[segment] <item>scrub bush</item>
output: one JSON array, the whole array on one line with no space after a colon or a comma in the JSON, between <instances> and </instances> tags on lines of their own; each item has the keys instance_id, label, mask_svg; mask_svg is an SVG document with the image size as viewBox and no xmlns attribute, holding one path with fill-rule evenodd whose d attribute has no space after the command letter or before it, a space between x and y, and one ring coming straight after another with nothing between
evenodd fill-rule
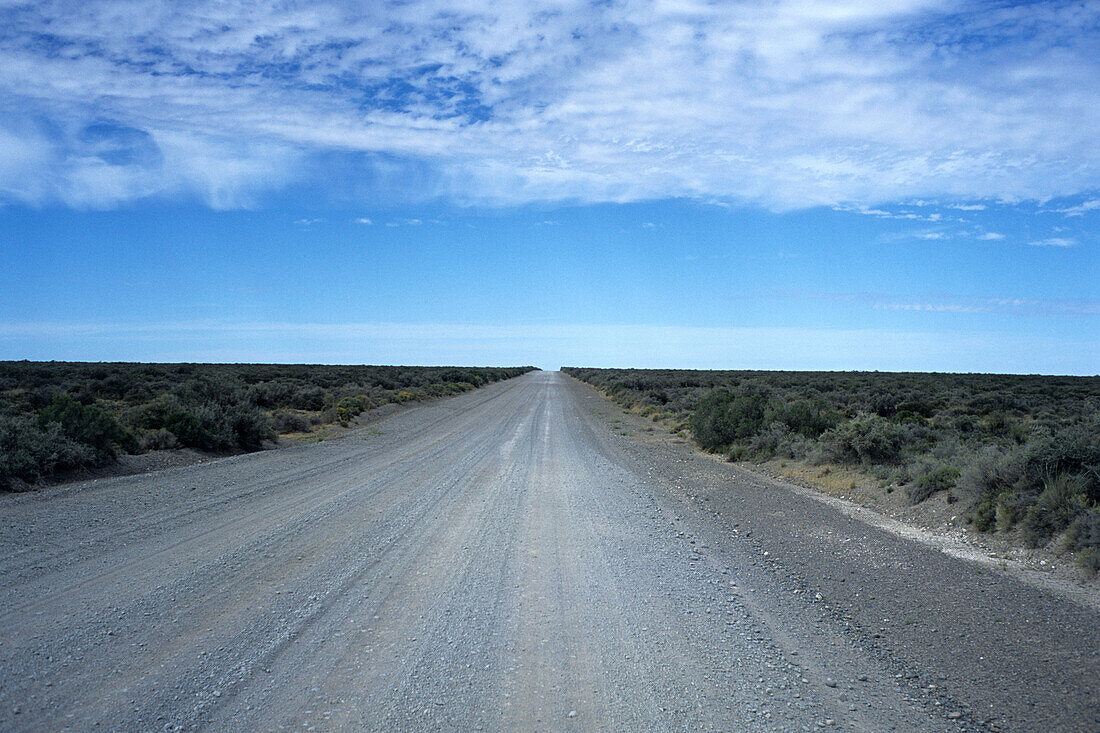
<instances>
[{"instance_id":1,"label":"scrub bush","mask_svg":"<svg viewBox=\"0 0 1100 733\"><path fill-rule=\"evenodd\" d=\"M139 447L142 452L178 448L180 444L176 436L170 431L164 428L156 428L158 429L145 431L141 432L138 439Z\"/></svg>"},{"instance_id":2,"label":"scrub bush","mask_svg":"<svg viewBox=\"0 0 1100 733\"><path fill-rule=\"evenodd\" d=\"M110 414L95 405L86 405L77 401L67 394L59 393L53 399L50 405L39 412L39 423L44 427L49 424L57 424L66 437L89 448L99 461L115 457L120 449L129 452L137 449L137 442L132 432L125 428Z\"/></svg>"},{"instance_id":3,"label":"scrub bush","mask_svg":"<svg viewBox=\"0 0 1100 733\"><path fill-rule=\"evenodd\" d=\"M272 426L276 433L281 434L308 432L311 426L308 418L299 414L282 410L278 410L272 414Z\"/></svg>"},{"instance_id":4,"label":"scrub bush","mask_svg":"<svg viewBox=\"0 0 1100 733\"><path fill-rule=\"evenodd\" d=\"M262 449L265 441L272 440L276 438L271 419L268 415L255 406L244 404L231 406L226 412L226 420L232 432L234 446L247 451L257 451Z\"/></svg>"},{"instance_id":5,"label":"scrub bush","mask_svg":"<svg viewBox=\"0 0 1100 733\"><path fill-rule=\"evenodd\" d=\"M29 416L14 416L0 415L0 490L9 491L26 487L59 470L77 468L97 460L98 456L90 446L75 441L65 434L57 421L44 424Z\"/></svg>"},{"instance_id":6,"label":"scrub bush","mask_svg":"<svg viewBox=\"0 0 1100 733\"><path fill-rule=\"evenodd\" d=\"M727 390L718 390L704 398L689 420L690 427L696 441L703 447L709 449L717 449L750 439L762 430L769 398L764 394L734 394Z\"/></svg>"},{"instance_id":7,"label":"scrub bush","mask_svg":"<svg viewBox=\"0 0 1100 733\"><path fill-rule=\"evenodd\" d=\"M1056 535L1064 531L1088 510L1087 500L1083 492L1085 481L1081 475L1060 474L1043 480L1043 490L1031 505L1022 513L1021 526L1027 543L1034 548L1045 545Z\"/></svg>"},{"instance_id":8,"label":"scrub bush","mask_svg":"<svg viewBox=\"0 0 1100 733\"><path fill-rule=\"evenodd\" d=\"M830 430L822 435L822 442L828 455L837 463L872 465L894 463L900 458L906 442L906 432L899 426L876 414L862 413Z\"/></svg>"},{"instance_id":9,"label":"scrub bush","mask_svg":"<svg viewBox=\"0 0 1100 733\"><path fill-rule=\"evenodd\" d=\"M949 490L955 486L961 475L961 470L955 465L940 465L918 475L906 489L911 503L916 504L925 500L937 492Z\"/></svg>"}]
</instances>

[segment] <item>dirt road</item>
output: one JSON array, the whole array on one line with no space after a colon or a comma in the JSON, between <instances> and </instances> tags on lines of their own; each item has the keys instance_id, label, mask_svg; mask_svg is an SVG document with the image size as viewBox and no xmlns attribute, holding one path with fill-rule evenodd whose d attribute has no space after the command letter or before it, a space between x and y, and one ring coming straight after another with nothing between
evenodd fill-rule
<instances>
[{"instance_id":1,"label":"dirt road","mask_svg":"<svg viewBox=\"0 0 1100 733\"><path fill-rule=\"evenodd\" d=\"M617 409L584 386L556 373L536 373L403 413L338 440L0 499L0 730L114 729L629 730L1098 730L1098 613L861 523L817 502L693 454L686 445L618 426Z\"/></svg>"}]
</instances>

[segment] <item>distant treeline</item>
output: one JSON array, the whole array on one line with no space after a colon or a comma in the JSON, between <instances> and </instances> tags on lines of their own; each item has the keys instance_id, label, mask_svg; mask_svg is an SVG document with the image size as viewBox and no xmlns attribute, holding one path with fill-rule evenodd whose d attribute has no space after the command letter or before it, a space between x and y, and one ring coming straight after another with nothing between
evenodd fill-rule
<instances>
[{"instance_id":1,"label":"distant treeline","mask_svg":"<svg viewBox=\"0 0 1100 733\"><path fill-rule=\"evenodd\" d=\"M674 431L688 430L702 448L727 454L732 460L764 461L778 456L818 464L857 465L886 484L904 487L914 504L938 492L948 492L948 501L965 501L963 511L976 530L1013 532L1034 548L1054 543L1056 549L1077 553L1082 566L1094 572L1100 568L1100 378L977 374L635 370L568 368L563 371L593 385L624 406L670 425Z\"/></svg>"},{"instance_id":2,"label":"distant treeline","mask_svg":"<svg viewBox=\"0 0 1100 733\"><path fill-rule=\"evenodd\" d=\"M59 472L102 464L120 455L180 447L219 452L256 451L279 434L310 431L313 426L329 423L346 425L364 411L390 403L404 403L455 394L531 371L533 367L496 368L240 364L170 364L31 362L0 362L0 490L26 488Z\"/></svg>"}]
</instances>

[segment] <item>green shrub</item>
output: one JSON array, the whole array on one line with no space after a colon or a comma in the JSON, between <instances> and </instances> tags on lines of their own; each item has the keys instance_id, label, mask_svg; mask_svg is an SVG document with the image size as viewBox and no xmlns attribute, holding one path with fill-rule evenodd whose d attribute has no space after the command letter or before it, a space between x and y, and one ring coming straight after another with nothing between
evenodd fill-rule
<instances>
[{"instance_id":1,"label":"green shrub","mask_svg":"<svg viewBox=\"0 0 1100 733\"><path fill-rule=\"evenodd\" d=\"M400 403L404 403L412 401L417 401L425 399L426 395L421 390L413 389L411 390L399 390L394 397L394 401Z\"/></svg>"},{"instance_id":2,"label":"green shrub","mask_svg":"<svg viewBox=\"0 0 1100 733\"><path fill-rule=\"evenodd\" d=\"M958 483L960 490L970 496L975 505L972 520L979 531L988 531L992 529L995 521L994 513L997 499L1010 493L1023 474L1024 468L1024 457L1021 449L1006 451L993 446L986 446L979 450L969 462L961 473Z\"/></svg>"},{"instance_id":3,"label":"green shrub","mask_svg":"<svg viewBox=\"0 0 1100 733\"><path fill-rule=\"evenodd\" d=\"M141 432L138 439L139 447L142 452L177 448L180 444L175 434L165 428L158 428L154 430L149 430Z\"/></svg>"},{"instance_id":4,"label":"green shrub","mask_svg":"<svg viewBox=\"0 0 1100 733\"><path fill-rule=\"evenodd\" d=\"M842 417L838 411L830 407L823 399L799 400L783 406L775 412L773 418L786 425L791 432L796 433L806 438L816 438L839 423Z\"/></svg>"},{"instance_id":5,"label":"green shrub","mask_svg":"<svg viewBox=\"0 0 1100 733\"><path fill-rule=\"evenodd\" d=\"M1045 486L1047 479L1064 474L1079 475L1079 490L1091 502L1100 502L1100 432L1095 425L1078 425L1059 431L1040 435L1028 442L1025 448L1025 485L1020 488L1036 493Z\"/></svg>"},{"instance_id":6,"label":"green shrub","mask_svg":"<svg viewBox=\"0 0 1100 733\"><path fill-rule=\"evenodd\" d=\"M95 462L99 457L90 446L74 441L63 432L60 423L50 422L44 425L30 415L18 416L0 415L0 490L9 491L20 487L17 482L29 485L60 470L78 468Z\"/></svg>"},{"instance_id":7,"label":"green shrub","mask_svg":"<svg viewBox=\"0 0 1100 733\"><path fill-rule=\"evenodd\" d=\"M133 434L125 428L109 413L95 405L85 405L66 394L60 393L53 398L52 403L39 412L39 422L43 426L53 423L58 424L65 435L73 441L86 445L101 459L113 458L120 449L130 452L137 449L137 443Z\"/></svg>"},{"instance_id":8,"label":"green shrub","mask_svg":"<svg viewBox=\"0 0 1100 733\"><path fill-rule=\"evenodd\" d=\"M369 396L363 394L343 398L337 402L335 406L337 421L346 427L352 419L375 406L373 399Z\"/></svg>"},{"instance_id":9,"label":"green shrub","mask_svg":"<svg viewBox=\"0 0 1100 733\"><path fill-rule=\"evenodd\" d=\"M294 384L278 380L272 380L251 385L247 390L245 401L261 407L274 408L285 405L295 396L295 388Z\"/></svg>"},{"instance_id":10,"label":"green shrub","mask_svg":"<svg viewBox=\"0 0 1100 733\"><path fill-rule=\"evenodd\" d=\"M890 417L892 421L901 423L910 422L923 423L935 415L936 410L932 406L920 401L908 401L897 405L893 413Z\"/></svg>"},{"instance_id":11,"label":"green shrub","mask_svg":"<svg viewBox=\"0 0 1100 733\"><path fill-rule=\"evenodd\" d=\"M742 394L736 395L726 390L718 390L705 397L688 420L696 441L703 447L709 449L716 449L754 437L764 426L764 419L769 400L764 394Z\"/></svg>"},{"instance_id":12,"label":"green shrub","mask_svg":"<svg viewBox=\"0 0 1100 733\"><path fill-rule=\"evenodd\" d=\"M308 432L310 428L310 421L305 416L295 413L279 410L272 414L272 427L277 434L297 433Z\"/></svg>"},{"instance_id":13,"label":"green shrub","mask_svg":"<svg viewBox=\"0 0 1100 733\"><path fill-rule=\"evenodd\" d=\"M920 474L906 489L911 503L916 504L925 500L937 492L949 490L955 486L961 475L961 471L956 465L943 465Z\"/></svg>"},{"instance_id":14,"label":"green shrub","mask_svg":"<svg viewBox=\"0 0 1100 733\"><path fill-rule=\"evenodd\" d=\"M900 458L906 441L906 433L903 428L878 415L866 413L861 413L851 420L842 423L822 435L822 443L830 457L836 462L852 464L859 463L865 465L894 463Z\"/></svg>"},{"instance_id":15,"label":"green shrub","mask_svg":"<svg viewBox=\"0 0 1100 733\"><path fill-rule=\"evenodd\" d=\"M276 439L270 418L262 411L253 405L241 404L232 407L227 410L226 419L233 435L233 440L236 446L247 451L256 451L262 449L264 441Z\"/></svg>"},{"instance_id":16,"label":"green shrub","mask_svg":"<svg viewBox=\"0 0 1100 733\"><path fill-rule=\"evenodd\" d=\"M1085 549L1078 553L1076 560L1077 564L1091 577L1096 575L1100 570L1100 547L1093 546Z\"/></svg>"},{"instance_id":17,"label":"green shrub","mask_svg":"<svg viewBox=\"0 0 1100 733\"><path fill-rule=\"evenodd\" d=\"M307 386L297 390L289 400L286 406L295 409L311 411L319 411L324 409L328 401L325 390L318 386Z\"/></svg>"},{"instance_id":18,"label":"green shrub","mask_svg":"<svg viewBox=\"0 0 1100 733\"><path fill-rule=\"evenodd\" d=\"M124 420L134 428L148 430L167 429L167 423L169 416L181 411L182 407L178 399L171 395L163 394L143 404L136 405L124 413Z\"/></svg>"},{"instance_id":19,"label":"green shrub","mask_svg":"<svg viewBox=\"0 0 1100 733\"><path fill-rule=\"evenodd\" d=\"M209 406L201 406L194 412L179 410L166 416L164 423L165 428L174 434L182 445L203 450L215 451L227 448L232 444L229 428L225 422L223 413Z\"/></svg>"},{"instance_id":20,"label":"green shrub","mask_svg":"<svg viewBox=\"0 0 1100 733\"><path fill-rule=\"evenodd\" d=\"M977 497L970 518L975 527L981 531L996 529L1008 530L1021 523L1025 541L1034 546L1042 545L1073 524L1078 516L1100 501L1100 438L1081 424L1055 433L1037 433L1024 446L1007 451L984 449L961 477L960 485Z\"/></svg>"},{"instance_id":21,"label":"green shrub","mask_svg":"<svg viewBox=\"0 0 1100 733\"><path fill-rule=\"evenodd\" d=\"M753 456L759 459L765 459L773 457L796 458L804 457L809 450L809 443L806 438L799 434L791 431L786 424L779 422L773 422L762 431L753 437L749 443L748 450Z\"/></svg>"},{"instance_id":22,"label":"green shrub","mask_svg":"<svg viewBox=\"0 0 1100 733\"><path fill-rule=\"evenodd\" d=\"M1084 477L1066 474L1061 474L1044 480L1044 489L1035 502L1026 509L1021 524L1026 541L1033 547L1043 546L1053 537L1065 530L1082 514L1087 510L1087 500L1083 492L1085 482Z\"/></svg>"},{"instance_id":23,"label":"green shrub","mask_svg":"<svg viewBox=\"0 0 1100 733\"><path fill-rule=\"evenodd\" d=\"M1100 507L1090 506L1081 511L1070 525L1065 533L1063 549L1070 551L1079 551L1091 548L1100 548Z\"/></svg>"}]
</instances>

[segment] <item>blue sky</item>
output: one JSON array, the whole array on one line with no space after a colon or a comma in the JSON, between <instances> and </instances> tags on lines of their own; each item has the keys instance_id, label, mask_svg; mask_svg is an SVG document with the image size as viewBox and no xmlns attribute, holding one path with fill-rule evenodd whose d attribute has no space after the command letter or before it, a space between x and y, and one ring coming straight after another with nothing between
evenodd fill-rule
<instances>
[{"instance_id":1,"label":"blue sky","mask_svg":"<svg viewBox=\"0 0 1100 733\"><path fill-rule=\"evenodd\" d=\"M45 2L0 4L0 358L508 364L734 368L851 369L1100 373L1100 3L796 2L507 3L503 8L470 0L458 3L235 3Z\"/></svg>"}]
</instances>

